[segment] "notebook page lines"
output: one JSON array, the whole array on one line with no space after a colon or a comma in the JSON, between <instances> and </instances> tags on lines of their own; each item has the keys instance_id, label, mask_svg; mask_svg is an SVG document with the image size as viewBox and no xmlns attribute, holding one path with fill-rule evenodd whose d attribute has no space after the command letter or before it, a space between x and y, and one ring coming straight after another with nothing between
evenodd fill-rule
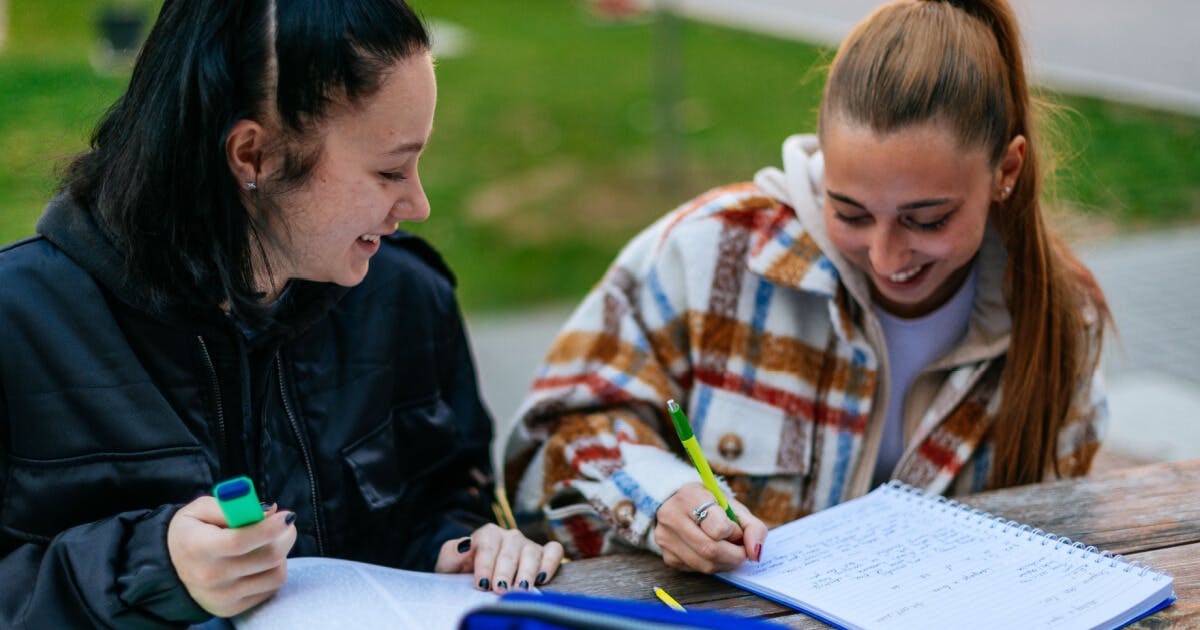
<instances>
[{"instance_id":1,"label":"notebook page lines","mask_svg":"<svg viewBox=\"0 0 1200 630\"><path fill-rule=\"evenodd\" d=\"M1002 524L989 518L893 488L882 488L876 500L844 503L773 531L765 542L761 564L747 563L733 575L752 579L762 586L838 616L851 624L868 627L921 627L936 623L993 623L998 627L1059 625L1067 615L1073 625L1091 626L1109 619L1118 601L1132 606L1150 595L1147 579L1127 566Z\"/></svg>"}]
</instances>

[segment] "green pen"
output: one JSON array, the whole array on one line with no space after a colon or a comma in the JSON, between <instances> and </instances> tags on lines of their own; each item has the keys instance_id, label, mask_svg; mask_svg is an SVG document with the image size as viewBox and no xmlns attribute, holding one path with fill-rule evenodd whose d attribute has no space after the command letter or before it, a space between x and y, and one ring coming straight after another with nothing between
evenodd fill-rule
<instances>
[{"instance_id":1,"label":"green pen","mask_svg":"<svg viewBox=\"0 0 1200 630\"><path fill-rule=\"evenodd\" d=\"M260 503L251 480L247 477L242 476L220 482L214 486L213 494L222 510L230 528L236 528L263 520L263 509Z\"/></svg>"},{"instance_id":2,"label":"green pen","mask_svg":"<svg viewBox=\"0 0 1200 630\"><path fill-rule=\"evenodd\" d=\"M689 422L679 405L673 399L667 401L668 410L678 435L684 447L700 475L703 484L713 495L720 506L734 523L741 525L720 488L713 473L696 440Z\"/></svg>"}]
</instances>

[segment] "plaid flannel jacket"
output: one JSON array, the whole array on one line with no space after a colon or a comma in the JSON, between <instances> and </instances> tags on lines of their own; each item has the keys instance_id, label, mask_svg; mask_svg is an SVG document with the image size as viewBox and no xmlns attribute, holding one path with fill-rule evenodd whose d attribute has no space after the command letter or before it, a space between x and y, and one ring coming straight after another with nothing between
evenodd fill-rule
<instances>
[{"instance_id":1,"label":"plaid flannel jacket","mask_svg":"<svg viewBox=\"0 0 1200 630\"><path fill-rule=\"evenodd\" d=\"M771 527L868 492L882 430L887 371L882 333L869 305L868 282L828 245L820 209L820 161L812 137L792 137L792 156L785 145L786 173L766 168L753 183L713 189L665 216L630 242L564 326L537 372L531 390L511 424L505 451L507 488L522 527L561 541L572 556L591 556L631 546L657 550L651 532L657 507L682 485L699 477L682 453L664 405L672 397L684 407L710 464L742 502ZM968 332L959 346L924 370L908 392L905 416L905 451L892 476L933 493L962 493L982 490L990 471L990 430L999 401L999 381L1011 324L1001 293L1005 256L999 238L989 231L977 260L979 283ZM1060 474L1081 475L1089 468L1107 419L1099 371L1074 392L1072 417L1059 436Z\"/></svg>"}]
</instances>

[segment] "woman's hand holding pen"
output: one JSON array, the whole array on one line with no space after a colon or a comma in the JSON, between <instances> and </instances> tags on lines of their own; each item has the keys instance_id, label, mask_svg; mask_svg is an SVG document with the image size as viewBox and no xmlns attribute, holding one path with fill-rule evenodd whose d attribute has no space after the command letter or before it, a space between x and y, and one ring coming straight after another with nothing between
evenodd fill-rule
<instances>
[{"instance_id":1,"label":"woman's hand holding pen","mask_svg":"<svg viewBox=\"0 0 1200 630\"><path fill-rule=\"evenodd\" d=\"M540 586L553 578L565 554L562 545L554 540L542 546L526 538L519 530L502 528L491 523L474 531L470 537L450 540L443 544L434 571L441 573L474 573L474 582L478 589L502 593L512 590L527 590L532 586Z\"/></svg>"},{"instance_id":2,"label":"woman's hand holding pen","mask_svg":"<svg viewBox=\"0 0 1200 630\"><path fill-rule=\"evenodd\" d=\"M661 505L656 514L657 524L654 531L655 541L662 550L665 563L672 568L702 572L710 574L735 568L748 559L755 561L760 559L762 544L767 534L767 527L742 504L733 499L729 503L742 526L731 520L717 504L714 496L700 483L690 483L683 486Z\"/></svg>"},{"instance_id":3,"label":"woman's hand holding pen","mask_svg":"<svg viewBox=\"0 0 1200 630\"><path fill-rule=\"evenodd\" d=\"M226 527L228 521L213 496L203 496L182 507L169 522L167 533L167 541L170 558L177 574L191 596L203 609L219 617L228 617L244 611L267 599L282 587L287 577L286 558L296 539L295 516L293 512L279 512L274 505L265 510L264 519L254 524L232 529Z\"/></svg>"}]
</instances>

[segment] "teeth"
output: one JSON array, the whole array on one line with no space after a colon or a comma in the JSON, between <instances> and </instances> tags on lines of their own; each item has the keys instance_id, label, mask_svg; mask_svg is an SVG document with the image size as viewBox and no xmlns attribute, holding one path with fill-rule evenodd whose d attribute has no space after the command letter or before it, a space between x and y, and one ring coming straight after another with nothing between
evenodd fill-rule
<instances>
[{"instance_id":1,"label":"teeth","mask_svg":"<svg viewBox=\"0 0 1200 630\"><path fill-rule=\"evenodd\" d=\"M924 265L922 265L909 270L903 271L892 274L889 275L889 279L893 282L900 283L906 282L915 276L923 269Z\"/></svg>"},{"instance_id":2,"label":"teeth","mask_svg":"<svg viewBox=\"0 0 1200 630\"><path fill-rule=\"evenodd\" d=\"M380 240L380 236L375 234L371 234L369 235L364 235L359 237L361 240L372 243L376 243Z\"/></svg>"}]
</instances>

